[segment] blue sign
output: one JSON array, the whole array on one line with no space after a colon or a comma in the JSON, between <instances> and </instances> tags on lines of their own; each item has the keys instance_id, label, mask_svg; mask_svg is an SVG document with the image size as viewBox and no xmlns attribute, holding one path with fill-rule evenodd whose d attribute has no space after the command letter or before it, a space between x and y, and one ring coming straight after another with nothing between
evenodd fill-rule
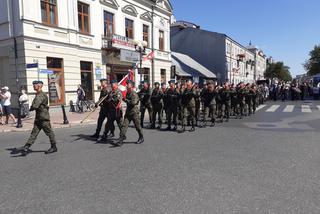
<instances>
[{"instance_id":1,"label":"blue sign","mask_svg":"<svg viewBox=\"0 0 320 214\"><path fill-rule=\"evenodd\" d=\"M95 74L98 75L102 74L102 69L100 68L96 68L95 70Z\"/></svg>"},{"instance_id":2,"label":"blue sign","mask_svg":"<svg viewBox=\"0 0 320 214\"><path fill-rule=\"evenodd\" d=\"M46 69L40 69L39 73L48 74L53 74L54 72L54 71Z\"/></svg>"},{"instance_id":3,"label":"blue sign","mask_svg":"<svg viewBox=\"0 0 320 214\"><path fill-rule=\"evenodd\" d=\"M38 63L32 63L30 64L26 64L26 68L38 68Z\"/></svg>"}]
</instances>

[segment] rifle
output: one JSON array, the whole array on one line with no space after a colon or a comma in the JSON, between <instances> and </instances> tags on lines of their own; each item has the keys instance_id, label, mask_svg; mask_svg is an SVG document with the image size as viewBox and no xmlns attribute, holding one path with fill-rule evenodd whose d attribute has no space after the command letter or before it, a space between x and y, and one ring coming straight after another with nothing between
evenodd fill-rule
<instances>
[{"instance_id":1,"label":"rifle","mask_svg":"<svg viewBox=\"0 0 320 214\"><path fill-rule=\"evenodd\" d=\"M90 118L88 117L92 115L91 114L95 112L95 111L102 102L109 97L109 92L108 94L101 98L96 104L97 107L94 108L93 111L92 111L87 115L86 115L80 123L81 124L88 118Z\"/></svg>"}]
</instances>

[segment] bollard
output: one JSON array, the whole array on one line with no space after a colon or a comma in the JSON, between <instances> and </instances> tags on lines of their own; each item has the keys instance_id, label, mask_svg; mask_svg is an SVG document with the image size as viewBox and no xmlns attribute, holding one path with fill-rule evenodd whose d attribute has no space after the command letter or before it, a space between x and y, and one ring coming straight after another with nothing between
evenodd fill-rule
<instances>
[{"instance_id":1,"label":"bollard","mask_svg":"<svg viewBox=\"0 0 320 214\"><path fill-rule=\"evenodd\" d=\"M61 105L62 110L63 114L63 124L69 124L69 122L67 118L67 116L65 110L65 106L63 105Z\"/></svg>"},{"instance_id":2,"label":"bollard","mask_svg":"<svg viewBox=\"0 0 320 214\"><path fill-rule=\"evenodd\" d=\"M19 105L18 116L16 128L22 128L23 126L22 127L21 113L21 104L19 101Z\"/></svg>"}]
</instances>

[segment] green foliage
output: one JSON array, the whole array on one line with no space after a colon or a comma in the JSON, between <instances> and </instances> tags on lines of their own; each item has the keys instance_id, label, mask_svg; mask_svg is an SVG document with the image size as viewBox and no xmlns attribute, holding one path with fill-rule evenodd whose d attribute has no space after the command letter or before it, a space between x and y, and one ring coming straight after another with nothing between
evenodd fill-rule
<instances>
[{"instance_id":1,"label":"green foliage","mask_svg":"<svg viewBox=\"0 0 320 214\"><path fill-rule=\"evenodd\" d=\"M308 59L304 65L304 67L310 76L315 75L320 73L320 45L315 45L314 49L310 51L309 56L310 58Z\"/></svg>"},{"instance_id":2,"label":"green foliage","mask_svg":"<svg viewBox=\"0 0 320 214\"><path fill-rule=\"evenodd\" d=\"M292 77L289 70L290 69L287 65L286 67L283 62L278 62L270 64L269 64L266 71L265 76L265 77L270 79L274 78L278 78L280 80L287 81L291 81L292 79Z\"/></svg>"}]
</instances>

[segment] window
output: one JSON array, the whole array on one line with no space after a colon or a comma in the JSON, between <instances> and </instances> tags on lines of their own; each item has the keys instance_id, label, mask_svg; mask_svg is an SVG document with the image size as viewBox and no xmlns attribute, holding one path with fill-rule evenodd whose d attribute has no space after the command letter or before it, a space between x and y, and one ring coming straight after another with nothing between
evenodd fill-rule
<instances>
[{"instance_id":1,"label":"window","mask_svg":"<svg viewBox=\"0 0 320 214\"><path fill-rule=\"evenodd\" d=\"M164 51L164 32L160 30L159 33L159 50Z\"/></svg>"},{"instance_id":2,"label":"window","mask_svg":"<svg viewBox=\"0 0 320 214\"><path fill-rule=\"evenodd\" d=\"M143 41L146 41L148 44L148 48L149 46L149 26L145 25L143 25Z\"/></svg>"},{"instance_id":3,"label":"window","mask_svg":"<svg viewBox=\"0 0 320 214\"><path fill-rule=\"evenodd\" d=\"M42 21L44 24L56 26L57 24L57 1L55 0L41 0L41 13Z\"/></svg>"},{"instance_id":4,"label":"window","mask_svg":"<svg viewBox=\"0 0 320 214\"><path fill-rule=\"evenodd\" d=\"M127 19L126 17L125 22L125 29L126 37L129 38L133 39L133 33L134 29L133 24L134 24L133 20Z\"/></svg>"},{"instance_id":5,"label":"window","mask_svg":"<svg viewBox=\"0 0 320 214\"><path fill-rule=\"evenodd\" d=\"M92 66L92 62L90 62L80 61L81 79L81 85L85 92L86 99L93 100L93 77Z\"/></svg>"},{"instance_id":6,"label":"window","mask_svg":"<svg viewBox=\"0 0 320 214\"><path fill-rule=\"evenodd\" d=\"M162 69L160 70L161 78L161 83L166 83L166 69Z\"/></svg>"},{"instance_id":7,"label":"window","mask_svg":"<svg viewBox=\"0 0 320 214\"><path fill-rule=\"evenodd\" d=\"M112 36L114 32L114 16L113 14L106 11L104 11L104 35L108 37Z\"/></svg>"},{"instance_id":8,"label":"window","mask_svg":"<svg viewBox=\"0 0 320 214\"><path fill-rule=\"evenodd\" d=\"M89 34L90 32L89 27L90 29L89 21L90 23L89 5L85 4L81 2L78 2L78 24L79 30L80 32Z\"/></svg>"}]
</instances>

